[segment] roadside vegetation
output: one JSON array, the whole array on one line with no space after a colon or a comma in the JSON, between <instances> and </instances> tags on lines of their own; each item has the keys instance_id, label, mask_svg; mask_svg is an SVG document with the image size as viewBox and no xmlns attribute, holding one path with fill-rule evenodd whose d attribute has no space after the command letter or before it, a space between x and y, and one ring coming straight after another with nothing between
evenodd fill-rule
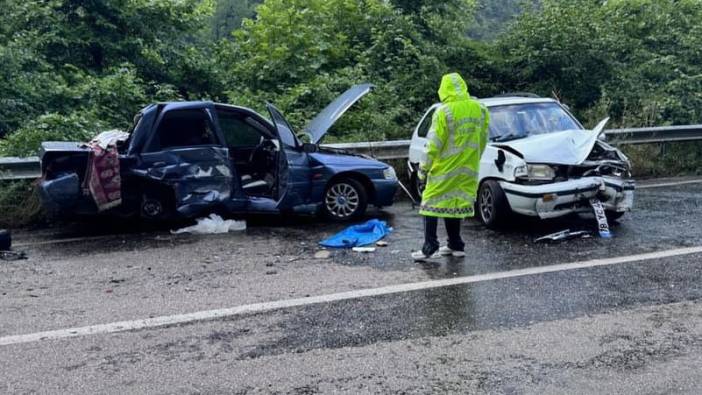
<instances>
[{"instance_id":1,"label":"roadside vegetation","mask_svg":"<svg viewBox=\"0 0 702 395\"><path fill-rule=\"evenodd\" d=\"M37 2L5 0L0 20L0 156L22 156L34 154L43 140L86 140L101 130L128 127L136 110L153 101L211 99L261 109L266 100L274 103L288 115L294 126L300 127L333 98L354 83L371 82L378 87L331 132L327 141L357 141L407 138L422 111L436 100L437 83L445 72L459 71L467 78L472 95L483 97L510 91L528 91L561 99L590 127L606 116L612 116L611 127L702 123L702 7L699 0L531 0L450 0L441 2L422 0L119 0L90 1L52 0ZM700 161L700 144L670 146L662 153L651 147L629 150L644 174L660 174L659 166L669 166L670 173L696 172ZM16 189L2 185L3 195ZM663 159L653 164L651 155Z\"/></svg>"}]
</instances>

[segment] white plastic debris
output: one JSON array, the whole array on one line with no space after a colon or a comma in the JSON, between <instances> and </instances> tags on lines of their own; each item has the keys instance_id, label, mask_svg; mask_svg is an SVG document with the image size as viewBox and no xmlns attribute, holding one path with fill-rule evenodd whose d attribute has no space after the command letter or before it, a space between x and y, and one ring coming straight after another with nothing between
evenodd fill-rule
<instances>
[{"instance_id":1,"label":"white plastic debris","mask_svg":"<svg viewBox=\"0 0 702 395\"><path fill-rule=\"evenodd\" d=\"M197 224L192 226L180 229L175 231L171 231L172 234L180 234L184 233L199 234L222 234L230 232L246 230L246 221L225 220L217 214L212 214L206 218L201 218L197 220Z\"/></svg>"},{"instance_id":2,"label":"white plastic debris","mask_svg":"<svg viewBox=\"0 0 702 395\"><path fill-rule=\"evenodd\" d=\"M355 247L352 249L354 252L365 253L372 253L376 251L376 248L372 247Z\"/></svg>"},{"instance_id":3,"label":"white plastic debris","mask_svg":"<svg viewBox=\"0 0 702 395\"><path fill-rule=\"evenodd\" d=\"M316 252L314 256L315 259L321 259L319 260L328 259L331 257L331 252L327 250L321 250L317 252Z\"/></svg>"}]
</instances>

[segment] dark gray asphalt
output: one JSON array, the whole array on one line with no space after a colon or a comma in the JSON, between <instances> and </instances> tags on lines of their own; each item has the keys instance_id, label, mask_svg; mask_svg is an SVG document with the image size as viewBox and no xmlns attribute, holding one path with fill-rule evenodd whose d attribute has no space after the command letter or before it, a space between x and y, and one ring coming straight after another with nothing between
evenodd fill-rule
<instances>
[{"instance_id":1,"label":"dark gray asphalt","mask_svg":"<svg viewBox=\"0 0 702 395\"><path fill-rule=\"evenodd\" d=\"M702 254L523 277L307 306L222 320L123 333L0 347L0 392L79 393L168 393L463 392L518 393L668 392L699 393L702 388L702 372L695 368L702 362ZM369 255L335 251L331 260L315 260L316 241L342 228L308 219L253 218L246 234L206 237L172 237L161 229L134 229L130 226L71 225L18 234L31 260L17 263L0 263L0 336L127 320L390 285L635 254L702 245L702 184L679 187L638 191L636 211L614 226L615 240L585 239L553 245L535 245L533 239L556 230L589 228L595 221L584 217L544 222L520 220L507 232L491 232L470 221L463 227L470 257L416 265L406 255L419 244L420 220L406 203L379 214L396 228L388 247ZM57 244L36 244L60 238L105 235L104 239Z\"/></svg>"}]
</instances>

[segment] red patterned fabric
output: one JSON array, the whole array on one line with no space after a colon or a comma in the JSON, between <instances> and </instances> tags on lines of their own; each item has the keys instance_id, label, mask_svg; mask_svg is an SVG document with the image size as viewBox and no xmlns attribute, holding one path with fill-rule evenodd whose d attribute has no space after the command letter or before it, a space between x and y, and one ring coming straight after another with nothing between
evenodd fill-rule
<instances>
[{"instance_id":1,"label":"red patterned fabric","mask_svg":"<svg viewBox=\"0 0 702 395\"><path fill-rule=\"evenodd\" d=\"M91 148L85 181L85 186L94 199L98 209L101 212L119 206L122 202L120 168L118 151L116 145L110 145L103 149L98 143L92 142L88 145Z\"/></svg>"}]
</instances>

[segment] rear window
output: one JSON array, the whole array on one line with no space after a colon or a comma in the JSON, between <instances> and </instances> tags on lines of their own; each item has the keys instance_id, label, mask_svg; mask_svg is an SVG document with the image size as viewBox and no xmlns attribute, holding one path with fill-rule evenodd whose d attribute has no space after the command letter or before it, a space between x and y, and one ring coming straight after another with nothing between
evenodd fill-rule
<instances>
[{"instance_id":1,"label":"rear window","mask_svg":"<svg viewBox=\"0 0 702 395\"><path fill-rule=\"evenodd\" d=\"M217 140L211 122L207 113L203 110L177 110L167 112L161 122L150 146L152 151L164 150L169 148L186 147L209 145L217 145Z\"/></svg>"}]
</instances>

